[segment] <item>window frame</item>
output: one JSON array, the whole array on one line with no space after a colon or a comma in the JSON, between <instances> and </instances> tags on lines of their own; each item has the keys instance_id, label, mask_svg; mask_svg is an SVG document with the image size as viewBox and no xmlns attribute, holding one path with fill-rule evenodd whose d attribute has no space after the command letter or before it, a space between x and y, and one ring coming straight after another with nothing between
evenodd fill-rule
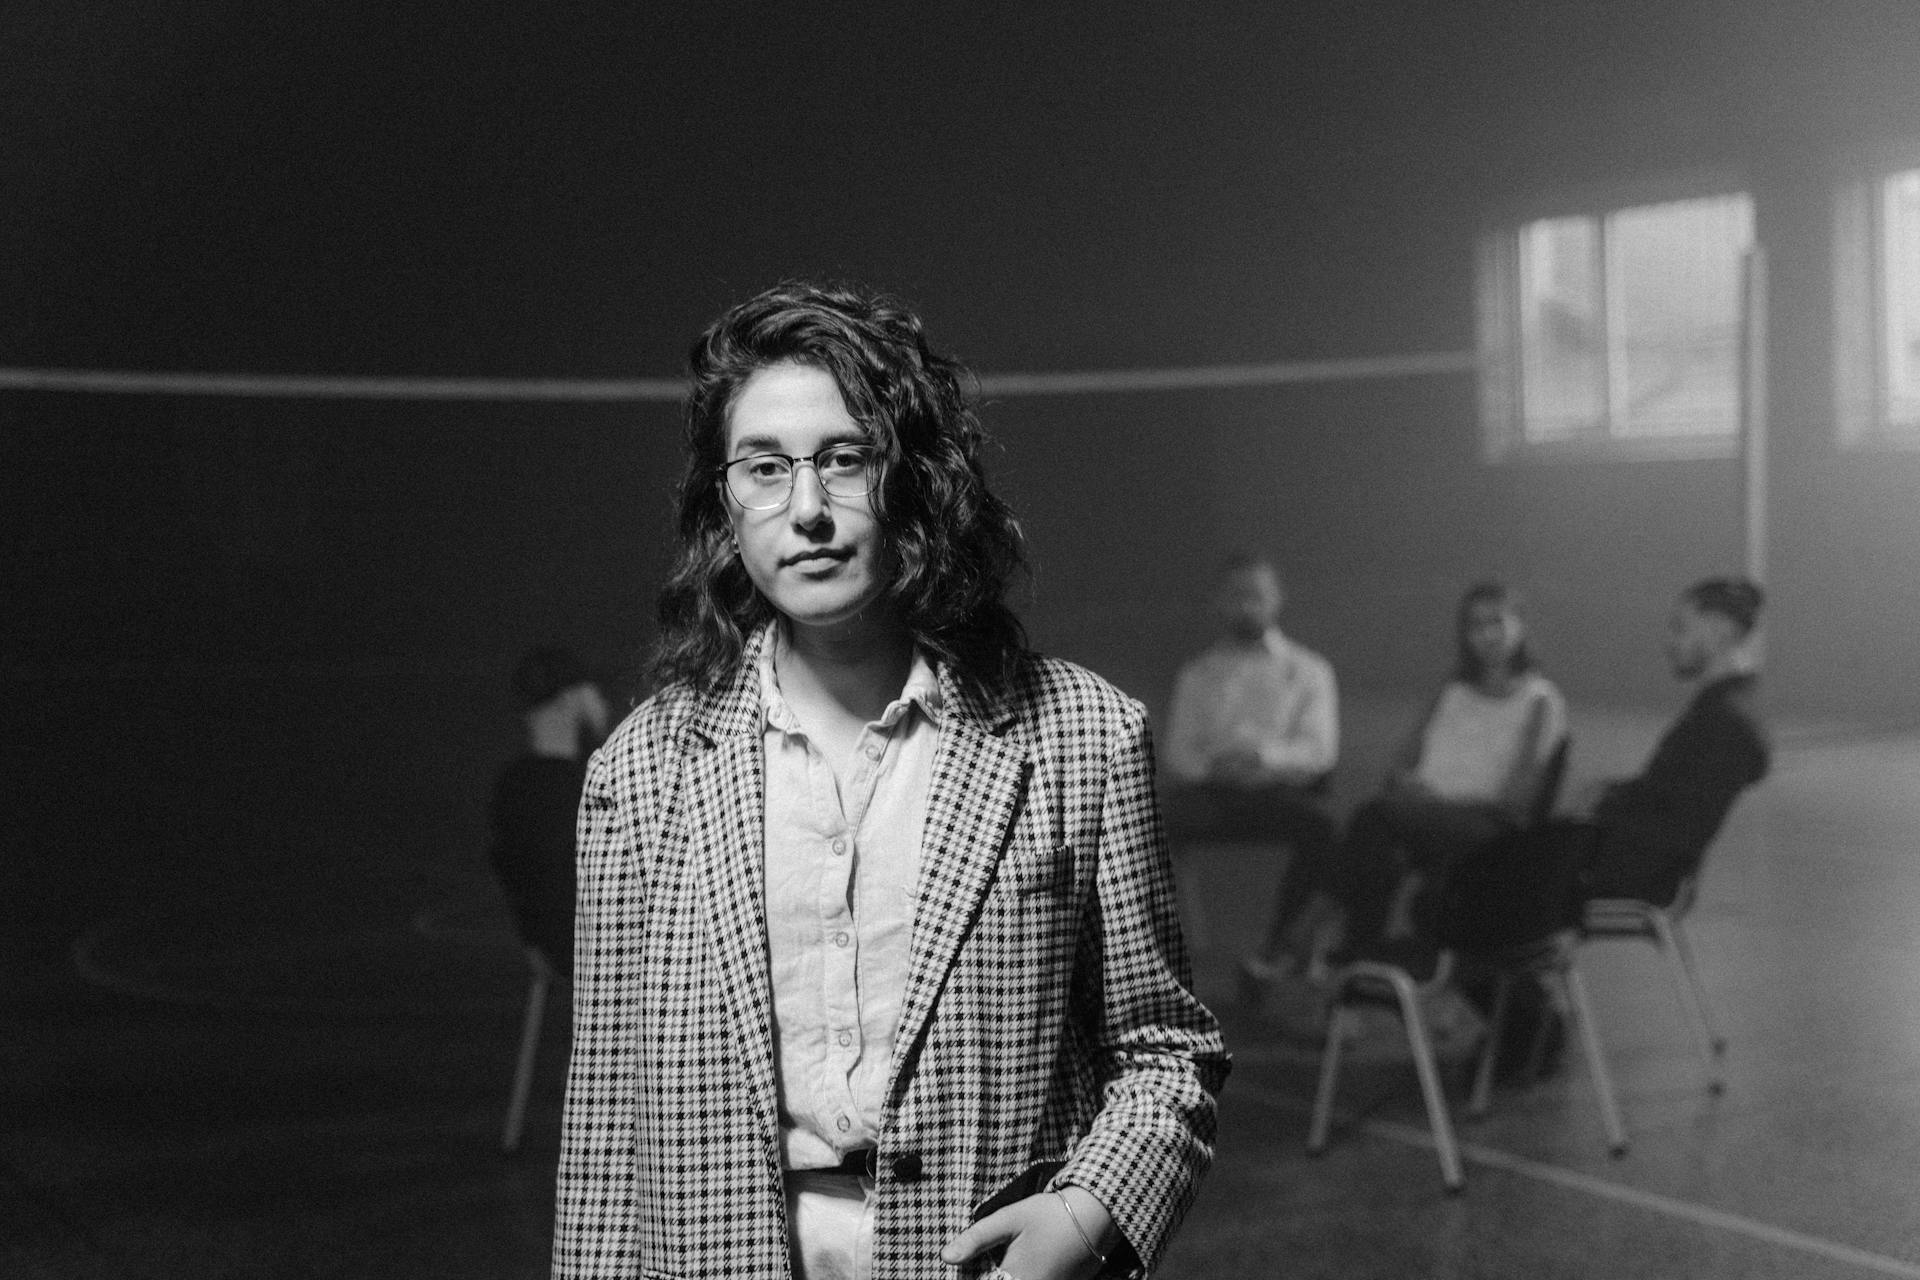
<instances>
[{"instance_id":1,"label":"window frame","mask_svg":"<svg viewBox=\"0 0 1920 1280\"><path fill-rule=\"evenodd\" d=\"M1616 256L1606 251L1605 223L1609 216L1640 207L1692 200L1740 196L1748 201L1754 226L1751 248L1761 247L1759 204L1746 173L1733 168L1712 168L1564 190L1554 195L1509 206L1479 235L1477 249L1477 334L1481 367L1480 410L1483 460L1491 462L1696 459L1736 457L1742 450L1742 428L1737 418L1731 431L1666 435L1619 435L1610 420L1605 431L1547 440L1527 436L1522 389L1526 357L1522 347L1521 245L1525 228L1548 219L1579 217L1596 219L1603 226L1598 250L1603 268L1600 285L1608 351L1617 343L1620 299ZM1618 361L1609 359L1610 405L1622 371Z\"/></svg>"},{"instance_id":2,"label":"window frame","mask_svg":"<svg viewBox=\"0 0 1920 1280\"><path fill-rule=\"evenodd\" d=\"M1920 410L1910 419L1894 420L1888 370L1890 362L1889 265L1886 259L1886 204L1888 180L1920 171L1920 143L1881 146L1854 156L1835 189L1833 227L1833 325L1834 408L1837 443L1846 450L1920 451Z\"/></svg>"}]
</instances>

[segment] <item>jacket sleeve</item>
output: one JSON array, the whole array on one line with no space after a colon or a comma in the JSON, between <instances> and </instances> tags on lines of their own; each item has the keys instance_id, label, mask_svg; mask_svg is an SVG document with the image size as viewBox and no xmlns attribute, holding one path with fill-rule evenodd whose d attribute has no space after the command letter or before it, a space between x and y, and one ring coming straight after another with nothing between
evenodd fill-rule
<instances>
[{"instance_id":1,"label":"jacket sleeve","mask_svg":"<svg viewBox=\"0 0 1920 1280\"><path fill-rule=\"evenodd\" d=\"M635 1107L629 1032L622 1022L629 984L621 967L625 932L637 915L640 891L631 807L623 800L634 793L633 779L623 776L630 761L619 736L590 760L577 826L578 887L576 900L573 1045L559 1158L552 1276L559 1280L635 1275L639 1226L632 1188Z\"/></svg>"},{"instance_id":2,"label":"jacket sleeve","mask_svg":"<svg viewBox=\"0 0 1920 1280\"><path fill-rule=\"evenodd\" d=\"M1192 993L1188 959L1179 932L1166 840L1154 799L1151 739L1139 707L1133 704L1110 749L1096 872L1097 921L1086 960L1098 1002L1093 1023L1101 1108L1054 1183L1082 1185L1105 1204L1136 1256L1139 1275L1152 1270L1172 1232L1190 1206L1213 1153L1217 1094L1230 1069L1216 1020Z\"/></svg>"}]
</instances>

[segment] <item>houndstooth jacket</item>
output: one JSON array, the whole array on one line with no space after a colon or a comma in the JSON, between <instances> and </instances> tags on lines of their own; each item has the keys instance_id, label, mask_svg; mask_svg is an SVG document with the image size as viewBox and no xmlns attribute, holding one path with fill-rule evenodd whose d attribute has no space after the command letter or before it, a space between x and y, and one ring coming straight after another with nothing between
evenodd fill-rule
<instances>
[{"instance_id":1,"label":"houndstooth jacket","mask_svg":"<svg viewBox=\"0 0 1920 1280\"><path fill-rule=\"evenodd\" d=\"M1066 662L1031 656L1007 694L982 698L940 671L945 709L928 804L909 974L879 1138L874 1253L879 1280L949 1280L984 1269L943 1265L937 1253L987 1198L1035 1170L1086 1187L1107 1204L1131 1248L1117 1251L1136 1276L1151 1270L1211 1161L1216 1094L1229 1069L1215 1019L1192 995L1152 776L1152 754L1143 709L1097 677ZM761 708L753 675L762 630L729 687L707 696L674 686L639 707L591 759L580 815L574 1046L560 1159L553 1275L559 1280L647 1276L730 1280L789 1276L763 896Z\"/></svg>"}]
</instances>

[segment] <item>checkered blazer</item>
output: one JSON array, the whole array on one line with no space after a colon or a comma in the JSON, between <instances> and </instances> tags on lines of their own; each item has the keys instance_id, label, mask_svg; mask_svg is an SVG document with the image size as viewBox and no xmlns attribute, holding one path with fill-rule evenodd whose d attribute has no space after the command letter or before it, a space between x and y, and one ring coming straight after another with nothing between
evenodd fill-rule
<instances>
[{"instance_id":1,"label":"checkered blazer","mask_svg":"<svg viewBox=\"0 0 1920 1280\"><path fill-rule=\"evenodd\" d=\"M1152 753L1143 709L1094 675L1065 662L1032 656L1006 695L980 698L940 671L945 710L928 803L910 968L878 1146L875 1275L950 1280L982 1270L943 1265L937 1250L971 1220L975 1206L1042 1161L1065 1162L1054 1181L1085 1186L1112 1210L1141 1276L1155 1264L1211 1159L1216 1095L1229 1067L1214 1018L1192 994L1152 779ZM789 1276L763 893L761 708L753 676L761 632L730 686L710 696L672 687L639 707L591 759L580 813L574 1045L559 1170L554 1277L679 1277L724 1280Z\"/></svg>"}]
</instances>

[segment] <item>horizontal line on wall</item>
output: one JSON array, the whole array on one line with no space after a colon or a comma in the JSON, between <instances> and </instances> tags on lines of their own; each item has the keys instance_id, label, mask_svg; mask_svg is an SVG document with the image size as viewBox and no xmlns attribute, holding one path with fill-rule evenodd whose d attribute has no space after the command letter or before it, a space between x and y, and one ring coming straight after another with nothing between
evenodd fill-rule
<instances>
[{"instance_id":1,"label":"horizontal line on wall","mask_svg":"<svg viewBox=\"0 0 1920 1280\"><path fill-rule=\"evenodd\" d=\"M660 378L602 380L428 377L329 376L0 368L0 389L82 393L302 399L619 402L676 401L684 394L684 380Z\"/></svg>"},{"instance_id":2,"label":"horizontal line on wall","mask_svg":"<svg viewBox=\"0 0 1920 1280\"><path fill-rule=\"evenodd\" d=\"M34 368L0 368L0 389L73 393L302 399L595 402L678 402L687 384L678 378L591 379L544 379L290 375ZM1478 369L1478 356L1471 352L1437 352L1406 355L1183 367L985 374L977 379L982 396L1009 397L1220 389L1470 373Z\"/></svg>"},{"instance_id":3,"label":"horizontal line on wall","mask_svg":"<svg viewBox=\"0 0 1920 1280\"><path fill-rule=\"evenodd\" d=\"M1187 367L1033 373L985 374L979 380L983 395L1054 395L1198 389L1223 389L1336 381L1350 381L1477 372L1480 358L1473 352L1438 352L1406 355Z\"/></svg>"}]
</instances>

